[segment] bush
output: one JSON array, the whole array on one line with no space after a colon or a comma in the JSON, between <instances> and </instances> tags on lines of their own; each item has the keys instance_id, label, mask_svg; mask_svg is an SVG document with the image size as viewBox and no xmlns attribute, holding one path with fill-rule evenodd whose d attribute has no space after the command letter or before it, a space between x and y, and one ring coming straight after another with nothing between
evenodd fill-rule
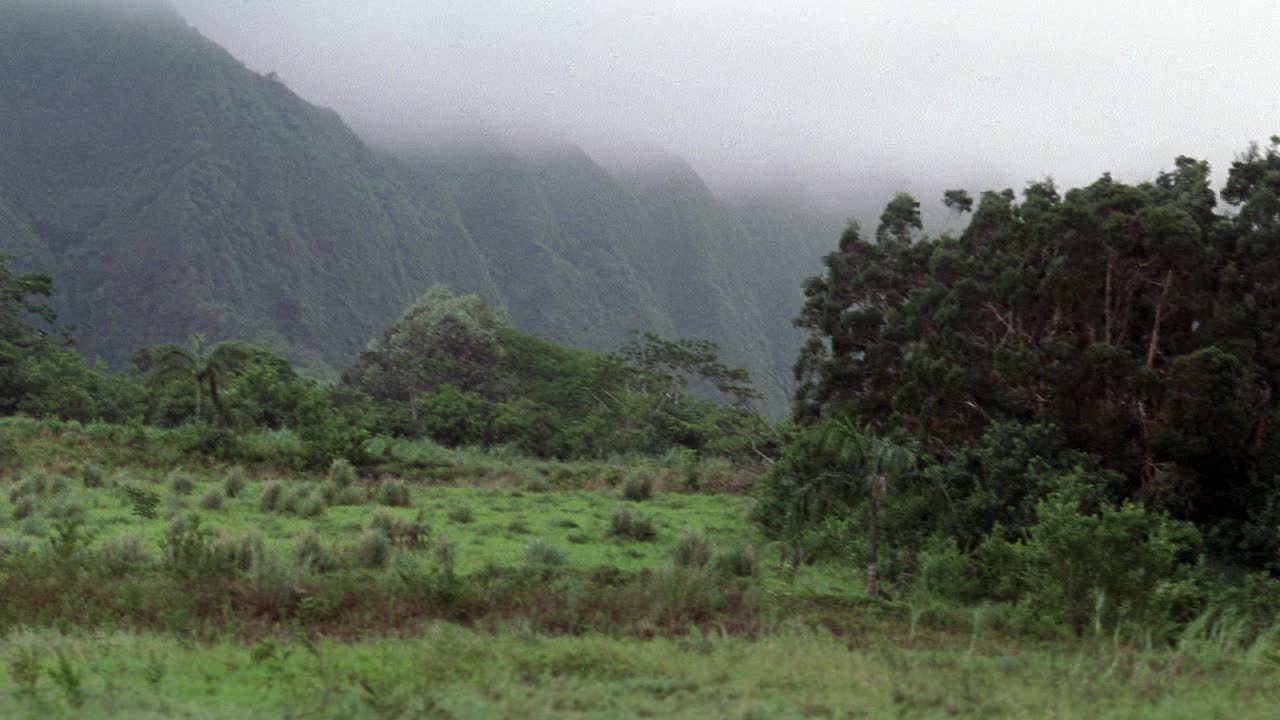
<instances>
[{"instance_id":1,"label":"bush","mask_svg":"<svg viewBox=\"0 0 1280 720\"><path fill-rule=\"evenodd\" d=\"M294 513L305 518L314 518L322 515L325 509L325 504L322 498L313 493L306 493L298 503Z\"/></svg>"},{"instance_id":2,"label":"bush","mask_svg":"<svg viewBox=\"0 0 1280 720\"><path fill-rule=\"evenodd\" d=\"M717 555L715 561L717 568L723 573L738 577L754 577L758 570L758 562L755 554L752 549L744 545L738 545Z\"/></svg>"},{"instance_id":3,"label":"bush","mask_svg":"<svg viewBox=\"0 0 1280 720\"><path fill-rule=\"evenodd\" d=\"M611 517L609 534L612 536L631 539L644 542L654 540L657 534L653 519L649 516L636 513L623 509L614 512Z\"/></svg>"},{"instance_id":4,"label":"bush","mask_svg":"<svg viewBox=\"0 0 1280 720\"><path fill-rule=\"evenodd\" d=\"M98 552L98 564L108 575L115 576L123 575L146 565L150 559L140 537L132 535L112 537L104 541Z\"/></svg>"},{"instance_id":5,"label":"bush","mask_svg":"<svg viewBox=\"0 0 1280 720\"><path fill-rule=\"evenodd\" d=\"M34 512L35 508L34 503L31 498L25 496L21 496L14 501L13 516L15 520L21 520L30 517Z\"/></svg>"},{"instance_id":6,"label":"bush","mask_svg":"<svg viewBox=\"0 0 1280 720\"><path fill-rule=\"evenodd\" d=\"M219 488L214 487L209 489L203 496L200 501L200 507L207 510L221 510L224 506L224 496L222 492Z\"/></svg>"},{"instance_id":7,"label":"bush","mask_svg":"<svg viewBox=\"0 0 1280 720\"><path fill-rule=\"evenodd\" d=\"M378 499L381 504L391 507L409 507L411 503L410 490L404 482L399 480L388 480L380 484L378 495Z\"/></svg>"},{"instance_id":8,"label":"bush","mask_svg":"<svg viewBox=\"0 0 1280 720\"><path fill-rule=\"evenodd\" d=\"M335 554L323 545L319 536L314 528L309 528L296 538L294 546L295 555L300 565L313 572L320 573L330 572L339 568L340 564Z\"/></svg>"},{"instance_id":9,"label":"bush","mask_svg":"<svg viewBox=\"0 0 1280 720\"><path fill-rule=\"evenodd\" d=\"M675 565L683 567L702 567L707 565L711 558L711 549L704 534L695 530L686 530L679 539L673 551L672 558Z\"/></svg>"},{"instance_id":10,"label":"bush","mask_svg":"<svg viewBox=\"0 0 1280 720\"><path fill-rule=\"evenodd\" d=\"M141 519L154 519L157 515L157 508L161 499L159 495L152 491L125 485L124 490L126 501L130 506L133 514Z\"/></svg>"},{"instance_id":11,"label":"bush","mask_svg":"<svg viewBox=\"0 0 1280 720\"><path fill-rule=\"evenodd\" d=\"M80 470L82 485L86 488L98 488L103 486L104 482L104 472L95 464L86 460L82 465Z\"/></svg>"},{"instance_id":12,"label":"bush","mask_svg":"<svg viewBox=\"0 0 1280 720\"><path fill-rule=\"evenodd\" d=\"M247 484L247 474L245 470L242 466L237 465L229 469L223 483L223 490L226 497L231 498L237 498Z\"/></svg>"},{"instance_id":13,"label":"bush","mask_svg":"<svg viewBox=\"0 0 1280 720\"><path fill-rule=\"evenodd\" d=\"M283 485L277 481L273 481L265 486L260 500L259 507L260 511L264 513L269 513L274 512L280 507L282 498L284 491Z\"/></svg>"},{"instance_id":14,"label":"bush","mask_svg":"<svg viewBox=\"0 0 1280 720\"><path fill-rule=\"evenodd\" d=\"M525 554L525 563L532 566L541 567L559 566L564 564L565 558L561 550L541 540L536 540L527 546Z\"/></svg>"},{"instance_id":15,"label":"bush","mask_svg":"<svg viewBox=\"0 0 1280 720\"><path fill-rule=\"evenodd\" d=\"M354 564L360 567L374 569L385 567L390 555L390 544L385 533L376 529L369 529L362 532L351 547L350 552Z\"/></svg>"},{"instance_id":16,"label":"bush","mask_svg":"<svg viewBox=\"0 0 1280 720\"><path fill-rule=\"evenodd\" d=\"M636 470L628 477L623 486L622 493L622 497L626 500L636 502L647 500L652 496L653 490L653 482L651 477L639 470Z\"/></svg>"},{"instance_id":17,"label":"bush","mask_svg":"<svg viewBox=\"0 0 1280 720\"><path fill-rule=\"evenodd\" d=\"M345 458L337 458L331 463L328 473L328 480L334 484L338 489L344 489L349 487L357 482L358 476L354 467L350 461Z\"/></svg>"},{"instance_id":18,"label":"bush","mask_svg":"<svg viewBox=\"0 0 1280 720\"><path fill-rule=\"evenodd\" d=\"M523 487L526 491L538 493L548 492L551 488L551 484L548 478L541 473L536 471L530 471L524 475Z\"/></svg>"},{"instance_id":19,"label":"bush","mask_svg":"<svg viewBox=\"0 0 1280 720\"><path fill-rule=\"evenodd\" d=\"M452 521L456 523L463 524L471 523L474 519L474 514L471 508L465 505L455 505L448 508L447 513L447 517Z\"/></svg>"},{"instance_id":20,"label":"bush","mask_svg":"<svg viewBox=\"0 0 1280 720\"><path fill-rule=\"evenodd\" d=\"M263 545L261 538L256 535L247 535L238 537L224 535L219 537L212 543L211 552L216 559L218 565L235 569L241 571L247 571L255 566L257 559L261 556Z\"/></svg>"},{"instance_id":21,"label":"bush","mask_svg":"<svg viewBox=\"0 0 1280 720\"><path fill-rule=\"evenodd\" d=\"M194 482L191 476L187 473L180 471L176 471L170 475L170 487L173 492L178 495L188 495L192 493L194 489Z\"/></svg>"}]
</instances>

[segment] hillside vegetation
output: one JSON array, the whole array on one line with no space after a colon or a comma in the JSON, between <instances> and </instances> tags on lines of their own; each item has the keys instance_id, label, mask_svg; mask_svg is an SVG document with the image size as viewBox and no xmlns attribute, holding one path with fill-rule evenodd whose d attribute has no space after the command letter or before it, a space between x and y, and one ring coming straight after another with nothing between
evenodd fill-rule
<instances>
[{"instance_id":1,"label":"hillside vegetation","mask_svg":"<svg viewBox=\"0 0 1280 720\"><path fill-rule=\"evenodd\" d=\"M518 155L493 145L388 154L368 148L333 112L308 104L273 77L256 75L170 12L64 1L13 0L0 6L0 251L17 255L21 267L51 273L65 294L57 303L67 321L83 326L81 349L120 365L138 347L184 339L194 332L264 343L328 375L350 363L370 336L436 281L506 309L515 327L554 341L597 350L614 349L633 329L716 341L730 360L762 378L776 377L789 361L799 337L788 323L802 299L797 287L835 225L764 205L740 210L718 201L689 170L638 181L613 177L575 147L563 146ZM782 408L783 386L771 382L765 389L771 408Z\"/></svg>"}]
</instances>

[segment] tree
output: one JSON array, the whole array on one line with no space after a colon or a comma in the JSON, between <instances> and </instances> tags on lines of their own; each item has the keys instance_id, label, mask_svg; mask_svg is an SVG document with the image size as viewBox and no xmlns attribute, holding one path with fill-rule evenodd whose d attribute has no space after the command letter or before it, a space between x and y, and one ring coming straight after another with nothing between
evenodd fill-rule
<instances>
[{"instance_id":1,"label":"tree","mask_svg":"<svg viewBox=\"0 0 1280 720\"><path fill-rule=\"evenodd\" d=\"M945 206L960 214L972 211L973 205L973 199L967 191L962 189L949 189L944 192L943 201Z\"/></svg>"},{"instance_id":2,"label":"tree","mask_svg":"<svg viewBox=\"0 0 1280 720\"><path fill-rule=\"evenodd\" d=\"M880 222L876 232L877 242L881 244L895 243L900 244L910 244L913 230L922 230L923 226L920 213L920 203L909 193L898 193L886 206L880 217Z\"/></svg>"},{"instance_id":3,"label":"tree","mask_svg":"<svg viewBox=\"0 0 1280 720\"><path fill-rule=\"evenodd\" d=\"M848 418L823 421L806 429L792 441L761 483L758 495L763 504L762 519L767 529L786 536L795 544L805 529L818 526L830 518L849 513L865 502L867 510L867 593L874 598L882 594L879 562L881 505L894 485L913 471L919 461L913 447L889 437L882 436ZM793 552L793 563L798 561L798 552Z\"/></svg>"},{"instance_id":4,"label":"tree","mask_svg":"<svg viewBox=\"0 0 1280 720\"><path fill-rule=\"evenodd\" d=\"M225 383L228 372L252 355L253 348L245 343L235 342L224 342L208 348L203 334L194 334L192 338L190 348L185 348L172 344L158 346L141 351L135 355L135 365L144 373L147 384L154 386L171 382L189 382L195 385L195 421L201 422L203 399L206 392L214 409L216 420L224 421L220 393Z\"/></svg>"},{"instance_id":5,"label":"tree","mask_svg":"<svg viewBox=\"0 0 1280 720\"><path fill-rule=\"evenodd\" d=\"M344 381L362 387L376 397L408 402L415 422L418 418L418 396L449 384L460 391L479 394L490 400L504 396L506 375L503 365L504 353L497 334L506 325L499 311L487 307L477 295L458 295L441 284L431 288L370 346L356 366L344 373Z\"/></svg>"}]
</instances>

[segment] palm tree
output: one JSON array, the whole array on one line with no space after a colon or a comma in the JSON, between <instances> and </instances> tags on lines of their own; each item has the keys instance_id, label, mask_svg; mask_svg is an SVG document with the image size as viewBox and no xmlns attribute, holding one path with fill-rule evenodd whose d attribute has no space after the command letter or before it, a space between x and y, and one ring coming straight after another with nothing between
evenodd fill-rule
<instances>
[{"instance_id":1,"label":"palm tree","mask_svg":"<svg viewBox=\"0 0 1280 720\"><path fill-rule=\"evenodd\" d=\"M894 484L915 469L918 460L911 448L890 438L879 436L847 419L826 421L815 428L816 445L823 452L826 468L815 484L828 503L855 504L864 494L868 501L868 523L867 594L877 598L881 593L878 562L880 539L879 514L882 501Z\"/></svg>"},{"instance_id":2,"label":"palm tree","mask_svg":"<svg viewBox=\"0 0 1280 720\"><path fill-rule=\"evenodd\" d=\"M202 412L202 400L206 391L215 410L220 415L221 408L219 393L228 370L243 361L248 355L249 346L238 342L223 342L207 350L204 334L193 334L190 349L171 344L158 346L146 352L146 381L150 384L160 384L172 381L192 381L195 385L195 420L200 423Z\"/></svg>"}]
</instances>

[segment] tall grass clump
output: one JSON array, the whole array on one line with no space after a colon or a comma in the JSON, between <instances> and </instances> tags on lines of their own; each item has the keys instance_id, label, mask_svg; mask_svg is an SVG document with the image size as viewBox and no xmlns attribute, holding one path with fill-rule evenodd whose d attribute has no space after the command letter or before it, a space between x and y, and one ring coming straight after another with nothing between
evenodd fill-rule
<instances>
[{"instance_id":1,"label":"tall grass clump","mask_svg":"<svg viewBox=\"0 0 1280 720\"><path fill-rule=\"evenodd\" d=\"M266 485L261 496L259 504L259 510L264 513L270 513L274 512L281 506L281 502L284 494L284 486L278 481L272 481Z\"/></svg>"},{"instance_id":2,"label":"tall grass clump","mask_svg":"<svg viewBox=\"0 0 1280 720\"><path fill-rule=\"evenodd\" d=\"M103 486L105 478L104 473L100 467L89 461L85 461L81 466L80 471L81 481L84 488L98 488Z\"/></svg>"},{"instance_id":3,"label":"tall grass clump","mask_svg":"<svg viewBox=\"0 0 1280 720\"><path fill-rule=\"evenodd\" d=\"M349 551L353 563L359 567L371 569L377 569L385 567L390 557L391 547L388 538L383 531L376 529L367 529L358 536Z\"/></svg>"},{"instance_id":4,"label":"tall grass clump","mask_svg":"<svg viewBox=\"0 0 1280 720\"><path fill-rule=\"evenodd\" d=\"M471 523L474 519L474 512L468 505L453 505L447 509L447 517L453 522L460 524L466 524Z\"/></svg>"},{"instance_id":5,"label":"tall grass clump","mask_svg":"<svg viewBox=\"0 0 1280 720\"><path fill-rule=\"evenodd\" d=\"M645 542L655 540L657 533L653 517L638 513L633 513L629 510L622 509L614 512L611 516L609 534L615 537L630 539Z\"/></svg>"},{"instance_id":6,"label":"tall grass clump","mask_svg":"<svg viewBox=\"0 0 1280 720\"><path fill-rule=\"evenodd\" d=\"M378 500L380 504L391 507L409 507L411 503L410 491L407 485L403 481L394 479L385 481L380 485L378 493Z\"/></svg>"},{"instance_id":7,"label":"tall grass clump","mask_svg":"<svg viewBox=\"0 0 1280 720\"><path fill-rule=\"evenodd\" d=\"M564 553L558 548L542 540L536 540L527 546L524 558L527 565L538 567L550 567L563 565L565 561Z\"/></svg>"},{"instance_id":8,"label":"tall grass clump","mask_svg":"<svg viewBox=\"0 0 1280 720\"><path fill-rule=\"evenodd\" d=\"M232 467L228 470L223 483L223 491L226 497L230 498L234 498L238 497L245 487L247 483L247 473L242 466L237 465Z\"/></svg>"},{"instance_id":9,"label":"tall grass clump","mask_svg":"<svg viewBox=\"0 0 1280 720\"><path fill-rule=\"evenodd\" d=\"M628 476L622 488L622 495L623 499L634 502L648 500L653 494L653 479L641 470L637 469Z\"/></svg>"},{"instance_id":10,"label":"tall grass clump","mask_svg":"<svg viewBox=\"0 0 1280 720\"><path fill-rule=\"evenodd\" d=\"M22 520L32 516L35 510L35 506L34 502L30 497L24 496L19 496L13 503L13 518L16 520Z\"/></svg>"},{"instance_id":11,"label":"tall grass clump","mask_svg":"<svg viewBox=\"0 0 1280 720\"><path fill-rule=\"evenodd\" d=\"M350 461L345 458L338 458L333 461L329 467L327 480L340 489L346 488L355 484L358 480L358 475L354 467Z\"/></svg>"},{"instance_id":12,"label":"tall grass clump","mask_svg":"<svg viewBox=\"0 0 1280 720\"><path fill-rule=\"evenodd\" d=\"M682 533L672 553L672 559L675 564L682 567L698 568L706 566L711 558L711 548L705 536L702 532L690 529Z\"/></svg>"},{"instance_id":13,"label":"tall grass clump","mask_svg":"<svg viewBox=\"0 0 1280 720\"><path fill-rule=\"evenodd\" d=\"M181 471L174 471L170 476L169 486L173 493L177 495L190 495L194 489L194 480L188 473Z\"/></svg>"},{"instance_id":14,"label":"tall grass clump","mask_svg":"<svg viewBox=\"0 0 1280 720\"><path fill-rule=\"evenodd\" d=\"M224 506L224 496L222 490L216 487L212 487L202 497L200 501L200 507L206 510L214 510L212 511L222 510Z\"/></svg>"}]
</instances>

